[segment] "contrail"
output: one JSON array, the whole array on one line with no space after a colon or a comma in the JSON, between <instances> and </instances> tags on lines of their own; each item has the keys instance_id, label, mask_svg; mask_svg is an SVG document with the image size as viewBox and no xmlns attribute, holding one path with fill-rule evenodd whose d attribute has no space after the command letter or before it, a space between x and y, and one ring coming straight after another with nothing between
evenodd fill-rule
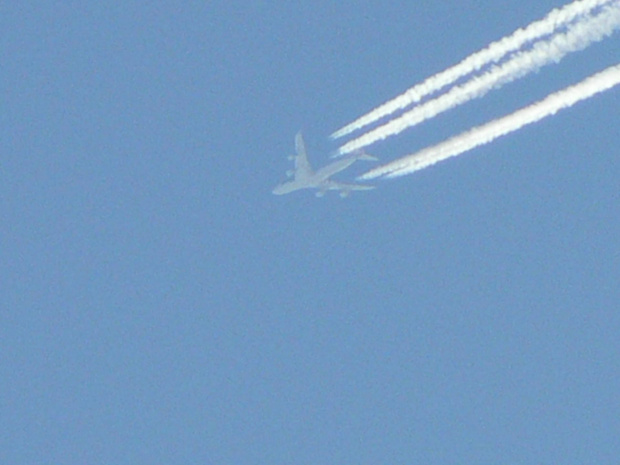
<instances>
[{"instance_id":1,"label":"contrail","mask_svg":"<svg viewBox=\"0 0 620 465\"><path fill-rule=\"evenodd\" d=\"M515 112L509 115L472 129L437 145L425 149L369 171L357 179L366 180L382 176L392 178L415 172L449 158L454 157L480 146L491 142L497 138L506 135L523 127L541 120L577 103L620 84L620 63L594 75L577 84L552 94L540 101Z\"/></svg>"},{"instance_id":2,"label":"contrail","mask_svg":"<svg viewBox=\"0 0 620 465\"><path fill-rule=\"evenodd\" d=\"M606 7L598 14L584 19L572 26L565 33L558 33L546 40L535 43L530 50L519 52L503 64L494 66L481 76L473 78L461 86L453 87L450 91L411 110L381 126L345 144L338 149L338 154L345 154L392 136L448 110L475 98L481 97L493 89L524 76L548 64L559 61L568 54L582 49L611 35L620 25L620 1Z\"/></svg>"},{"instance_id":3,"label":"contrail","mask_svg":"<svg viewBox=\"0 0 620 465\"><path fill-rule=\"evenodd\" d=\"M544 19L533 22L525 28L518 29L512 34L492 43L485 48L469 56L456 65L428 78L423 82L412 87L402 94L366 114L335 132L330 136L334 139L339 138L362 128L384 117L418 102L426 96L436 92L464 77L472 73L480 70L487 65L496 63L509 54L518 50L529 42L533 41L553 33L583 15L589 14L595 9L605 5L612 0L579 0L557 9L552 10Z\"/></svg>"}]
</instances>

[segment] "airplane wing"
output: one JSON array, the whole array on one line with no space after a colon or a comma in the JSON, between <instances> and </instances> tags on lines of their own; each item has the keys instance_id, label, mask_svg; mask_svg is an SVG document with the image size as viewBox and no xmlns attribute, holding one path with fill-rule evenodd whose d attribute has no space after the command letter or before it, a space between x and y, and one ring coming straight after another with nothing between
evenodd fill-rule
<instances>
[{"instance_id":1,"label":"airplane wing","mask_svg":"<svg viewBox=\"0 0 620 465\"><path fill-rule=\"evenodd\" d=\"M295 170L294 174L296 179L304 178L308 178L312 173L312 169L308 161L307 156L305 145L301 132L298 132L295 137L295 141L296 155L294 159L295 161Z\"/></svg>"},{"instance_id":2,"label":"airplane wing","mask_svg":"<svg viewBox=\"0 0 620 465\"><path fill-rule=\"evenodd\" d=\"M318 191L316 195L320 197L328 190L335 190L340 191L340 196L345 197L349 195L351 191L367 190L371 190L375 188L375 186L359 184L349 184L328 180L323 182Z\"/></svg>"}]
</instances>

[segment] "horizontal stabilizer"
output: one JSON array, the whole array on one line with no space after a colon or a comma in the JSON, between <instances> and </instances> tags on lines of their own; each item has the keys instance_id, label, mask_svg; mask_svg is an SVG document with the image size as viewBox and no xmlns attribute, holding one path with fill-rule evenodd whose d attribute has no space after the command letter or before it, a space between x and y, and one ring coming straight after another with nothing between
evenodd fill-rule
<instances>
[{"instance_id":1,"label":"horizontal stabilizer","mask_svg":"<svg viewBox=\"0 0 620 465\"><path fill-rule=\"evenodd\" d=\"M359 161L360 160L377 161L378 159L377 157L370 155L364 152L360 153L362 154L356 155L356 157Z\"/></svg>"}]
</instances>

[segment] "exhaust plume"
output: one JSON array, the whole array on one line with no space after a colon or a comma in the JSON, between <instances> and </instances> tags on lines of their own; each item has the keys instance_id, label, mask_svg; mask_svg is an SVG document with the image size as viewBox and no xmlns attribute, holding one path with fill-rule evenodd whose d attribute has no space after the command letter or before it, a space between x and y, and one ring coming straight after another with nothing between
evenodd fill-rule
<instances>
[{"instance_id":1,"label":"exhaust plume","mask_svg":"<svg viewBox=\"0 0 620 465\"><path fill-rule=\"evenodd\" d=\"M549 39L535 43L530 50L519 52L503 64L494 66L481 76L474 78L462 85L454 87L448 92L413 109L377 128L339 147L338 154L345 154L392 136L466 102L483 96L491 90L495 89L537 70L541 67L560 60L570 53L584 49L593 43L600 41L613 33L620 25L620 1L613 4L606 7L597 15L586 17L568 28L567 32L554 34Z\"/></svg>"},{"instance_id":2,"label":"exhaust plume","mask_svg":"<svg viewBox=\"0 0 620 465\"><path fill-rule=\"evenodd\" d=\"M435 146L425 149L369 171L358 178L363 181L381 176L392 178L416 172L439 162L459 155L517 130L525 126L539 121L579 102L620 84L620 63L594 75L577 84L552 94L540 101L522 109L512 114L472 129Z\"/></svg>"},{"instance_id":3,"label":"exhaust plume","mask_svg":"<svg viewBox=\"0 0 620 465\"><path fill-rule=\"evenodd\" d=\"M524 28L520 28L512 34L492 43L485 48L469 56L456 65L428 78L423 82L412 87L402 94L380 106L330 135L333 140L342 137L369 125L384 117L418 102L428 95L435 93L447 86L472 73L479 71L487 65L498 62L511 53L520 49L529 42L534 41L553 33L582 16L589 14L597 8L607 4L612 0L577 0L561 8L552 10L544 19L536 21Z\"/></svg>"}]
</instances>

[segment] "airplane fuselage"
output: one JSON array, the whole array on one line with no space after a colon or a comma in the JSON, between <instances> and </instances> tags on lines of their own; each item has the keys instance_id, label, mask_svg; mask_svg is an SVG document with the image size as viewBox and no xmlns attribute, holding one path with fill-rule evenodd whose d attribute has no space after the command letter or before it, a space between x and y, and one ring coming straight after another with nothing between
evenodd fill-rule
<instances>
[{"instance_id":1,"label":"airplane fuselage","mask_svg":"<svg viewBox=\"0 0 620 465\"><path fill-rule=\"evenodd\" d=\"M330 179L335 174L347 168L359 159L375 160L376 158L370 156L362 153L352 155L346 158L338 160L316 171L312 170L308 162L305 147L301 133L298 133L295 140L297 153L296 156L292 157L295 161L294 179L276 186L273 190L273 194L280 195L303 189L318 189L317 195L321 195L328 190L340 190L342 196L346 196L351 190L365 190L372 189L372 186L356 184L346 184L337 182Z\"/></svg>"},{"instance_id":2,"label":"airplane fuselage","mask_svg":"<svg viewBox=\"0 0 620 465\"><path fill-rule=\"evenodd\" d=\"M272 192L277 195L283 195L297 190L306 189L318 189L321 191L337 189L329 186L334 182L328 180L331 176L347 168L357 160L354 156L343 160L339 160L324 167L313 173L305 175L288 182L280 184L274 188Z\"/></svg>"}]
</instances>

